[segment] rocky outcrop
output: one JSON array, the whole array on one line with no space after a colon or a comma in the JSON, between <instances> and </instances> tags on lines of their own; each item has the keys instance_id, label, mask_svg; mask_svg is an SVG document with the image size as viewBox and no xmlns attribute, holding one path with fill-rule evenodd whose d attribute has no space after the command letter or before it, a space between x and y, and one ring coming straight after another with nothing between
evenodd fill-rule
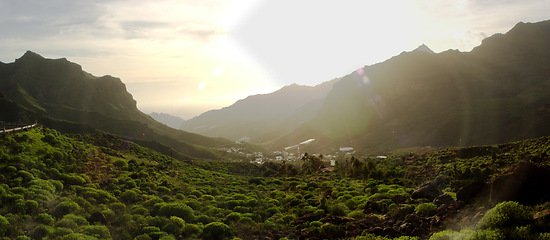
<instances>
[{"instance_id":1,"label":"rocky outcrop","mask_svg":"<svg viewBox=\"0 0 550 240\"><path fill-rule=\"evenodd\" d=\"M496 177L493 181L488 183L481 181L475 181L461 188L457 193L457 200L462 203L467 204L476 201L487 201L494 204L504 201L516 201L525 205L531 205L536 204L550 200L550 192L547 191L550 189L550 168L539 164L528 162L521 162L511 167L506 173Z\"/></svg>"},{"instance_id":2,"label":"rocky outcrop","mask_svg":"<svg viewBox=\"0 0 550 240\"><path fill-rule=\"evenodd\" d=\"M548 167L529 162L521 162L514 166L506 173L498 177L492 182L491 201L495 203L506 201L516 201L525 205L531 205L545 202L550 200L550 192L547 190L550 189L550 170Z\"/></svg>"},{"instance_id":3,"label":"rocky outcrop","mask_svg":"<svg viewBox=\"0 0 550 240\"><path fill-rule=\"evenodd\" d=\"M477 199L488 199L490 191L490 185L489 185L483 181L475 181L471 183L466 185L459 190L456 195L457 201L458 201L465 204L471 203L473 201Z\"/></svg>"},{"instance_id":4,"label":"rocky outcrop","mask_svg":"<svg viewBox=\"0 0 550 240\"><path fill-rule=\"evenodd\" d=\"M443 193L442 191L438 189L436 185L430 182L428 182L421 186L412 193L411 198L416 199L425 198L431 201L432 201Z\"/></svg>"},{"instance_id":5,"label":"rocky outcrop","mask_svg":"<svg viewBox=\"0 0 550 240\"><path fill-rule=\"evenodd\" d=\"M445 193L440 195L433 200L433 203L438 206L445 205L451 206L455 206L456 205L456 201L448 194Z\"/></svg>"}]
</instances>

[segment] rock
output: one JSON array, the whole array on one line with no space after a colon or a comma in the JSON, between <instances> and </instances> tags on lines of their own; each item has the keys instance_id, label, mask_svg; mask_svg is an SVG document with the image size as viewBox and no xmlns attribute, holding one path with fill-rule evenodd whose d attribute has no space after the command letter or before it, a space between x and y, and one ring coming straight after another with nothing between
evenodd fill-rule
<instances>
[{"instance_id":1,"label":"rock","mask_svg":"<svg viewBox=\"0 0 550 240\"><path fill-rule=\"evenodd\" d=\"M445 175L438 175L433 182L438 188L443 189L449 185L451 180L450 181L450 177Z\"/></svg>"},{"instance_id":2,"label":"rock","mask_svg":"<svg viewBox=\"0 0 550 240\"><path fill-rule=\"evenodd\" d=\"M489 197L489 191L488 184L482 181L475 181L461 188L456 194L457 200L467 204L471 202L476 199L485 199Z\"/></svg>"},{"instance_id":3,"label":"rock","mask_svg":"<svg viewBox=\"0 0 550 240\"><path fill-rule=\"evenodd\" d=\"M445 205L456 205L456 201L449 195L445 193L440 195L433 200L433 203L438 206Z\"/></svg>"},{"instance_id":4,"label":"rock","mask_svg":"<svg viewBox=\"0 0 550 240\"><path fill-rule=\"evenodd\" d=\"M437 197L442 194L442 191L438 189L436 185L429 182L421 186L412 193L411 197L417 199L421 198L425 198L431 201L432 201Z\"/></svg>"},{"instance_id":5,"label":"rock","mask_svg":"<svg viewBox=\"0 0 550 240\"><path fill-rule=\"evenodd\" d=\"M409 207L405 206L406 207L401 207L397 209L393 212L392 211L391 217L395 219L400 219L400 220L405 218L405 216L414 212L414 208L413 207Z\"/></svg>"},{"instance_id":6,"label":"rock","mask_svg":"<svg viewBox=\"0 0 550 240\"><path fill-rule=\"evenodd\" d=\"M385 227L382 231L383 235L389 237L400 237L398 236L402 235L400 231L392 227Z\"/></svg>"},{"instance_id":7,"label":"rock","mask_svg":"<svg viewBox=\"0 0 550 240\"><path fill-rule=\"evenodd\" d=\"M372 228L371 232L377 235L382 235L384 230L382 227L378 226L377 226L373 228Z\"/></svg>"},{"instance_id":8,"label":"rock","mask_svg":"<svg viewBox=\"0 0 550 240\"><path fill-rule=\"evenodd\" d=\"M421 221L419 217L415 214L413 213L406 216L404 221L407 223L408 223L414 227L418 227L420 225Z\"/></svg>"},{"instance_id":9,"label":"rock","mask_svg":"<svg viewBox=\"0 0 550 240\"><path fill-rule=\"evenodd\" d=\"M492 183L492 191L490 195L492 202L496 203L504 201L516 201L525 205L532 205L542 203L550 200L550 178L550 169L541 165L529 162L520 162L511 168L509 172L497 177Z\"/></svg>"},{"instance_id":10,"label":"rock","mask_svg":"<svg viewBox=\"0 0 550 240\"><path fill-rule=\"evenodd\" d=\"M389 198L394 202L398 204L405 203L408 199L409 201L409 197L408 195L396 194L398 195L394 195Z\"/></svg>"}]
</instances>

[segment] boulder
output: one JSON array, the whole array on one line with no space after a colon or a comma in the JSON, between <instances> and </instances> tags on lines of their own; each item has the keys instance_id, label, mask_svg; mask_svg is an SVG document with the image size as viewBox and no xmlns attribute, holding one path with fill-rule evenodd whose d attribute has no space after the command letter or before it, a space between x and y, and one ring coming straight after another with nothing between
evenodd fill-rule
<instances>
[{"instance_id":1,"label":"boulder","mask_svg":"<svg viewBox=\"0 0 550 240\"><path fill-rule=\"evenodd\" d=\"M445 193L440 195L433 200L433 203L438 206L444 205L453 206L451 205L456 205L456 201L448 194Z\"/></svg>"},{"instance_id":2,"label":"boulder","mask_svg":"<svg viewBox=\"0 0 550 240\"><path fill-rule=\"evenodd\" d=\"M504 201L516 201L522 204L527 205L539 204L543 202L550 201L550 179L550 170L548 167L529 162L520 162L514 166L507 172L497 177L492 183L492 190L490 195L492 202L496 203Z\"/></svg>"},{"instance_id":3,"label":"boulder","mask_svg":"<svg viewBox=\"0 0 550 240\"><path fill-rule=\"evenodd\" d=\"M413 192L411 196L413 199L425 198L431 201L432 201L437 197L443 193L442 191L438 189L436 185L430 182L429 182L425 184L424 184L414 191Z\"/></svg>"},{"instance_id":4,"label":"boulder","mask_svg":"<svg viewBox=\"0 0 550 240\"><path fill-rule=\"evenodd\" d=\"M467 185L466 185L459 190L456 195L457 200L466 204L470 203L471 202L476 199L488 199L490 191L490 186L486 183L482 181L475 181L471 183Z\"/></svg>"}]
</instances>

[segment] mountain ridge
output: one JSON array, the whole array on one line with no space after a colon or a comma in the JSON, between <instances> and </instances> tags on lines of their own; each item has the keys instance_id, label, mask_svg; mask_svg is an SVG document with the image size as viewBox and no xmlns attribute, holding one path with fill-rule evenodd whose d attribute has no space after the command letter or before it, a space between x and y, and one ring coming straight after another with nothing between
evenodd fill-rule
<instances>
[{"instance_id":1,"label":"mountain ridge","mask_svg":"<svg viewBox=\"0 0 550 240\"><path fill-rule=\"evenodd\" d=\"M265 140L271 131L281 131L286 132L290 131L302 122L311 117L311 114L305 111L298 111L301 107L307 104L313 104L312 106L317 106L313 102L320 100L325 94L329 92L333 83L339 80L336 79L313 86L307 86L295 84L288 85L272 93L252 95L240 100L229 106L221 109L208 111L200 115L185 122L181 128L185 130L209 136L225 137L230 139L237 140L244 138L251 138L261 142Z\"/></svg>"},{"instance_id":2,"label":"mountain ridge","mask_svg":"<svg viewBox=\"0 0 550 240\"><path fill-rule=\"evenodd\" d=\"M319 139L307 146L314 152L336 150L341 146L375 149L383 151L404 147L432 145L437 146L465 146L481 144L493 144L550 134L550 129L544 126L545 116L535 114L539 108L550 100L543 92L548 89L550 77L550 47L547 43L550 39L550 20L536 23L518 23L506 33L493 35L483 40L481 45L468 52L453 50L435 53L424 44L412 51L402 53L379 63L364 67L334 81L331 90L321 99L317 99L319 105L309 108L308 116L284 131L273 126L263 125L264 129L270 126L274 131L264 131L263 135L251 138L252 142L264 144L272 149L281 149L309 139ZM217 131L219 124L203 124L211 128L200 133L212 136L219 134L234 139L246 135L241 129L253 126L252 121L245 121L258 117L241 111L240 117L246 124L233 126L224 133ZM252 103L259 96L249 96L228 107L209 112L205 115L227 111L244 102ZM202 119L198 117L189 122L199 126ZM222 113L217 119L227 119ZM274 120L282 125L284 120ZM297 84L283 87L280 91ZM267 96L274 96L277 91Z\"/></svg>"},{"instance_id":3,"label":"mountain ridge","mask_svg":"<svg viewBox=\"0 0 550 240\"><path fill-rule=\"evenodd\" d=\"M23 112L24 120L33 122L37 120L42 124L66 132L86 133L96 129L118 135L132 138L145 144L150 144L155 146L164 145L171 148L183 158L209 158L216 159L221 156L210 148L232 145L232 142L219 138L211 138L170 128L156 121L137 109L137 104L120 79L108 75L100 77L94 76L82 70L81 66L64 58L56 59L47 59L32 51L28 51L14 62L4 65L0 70L0 92L13 103L19 105L18 109ZM1 117L8 118L8 114Z\"/></svg>"},{"instance_id":4,"label":"mountain ridge","mask_svg":"<svg viewBox=\"0 0 550 240\"><path fill-rule=\"evenodd\" d=\"M390 149L404 147L429 145L436 146L466 146L480 144L490 144L546 135L550 134L550 129L542 124L550 118L534 115L534 109L539 109L540 105L550 101L549 96L536 92L538 86L550 91L548 84L550 77L550 49L545 44L550 38L550 20L538 23L518 24L506 34L492 36L471 52L447 51L437 54L425 54L421 52L405 52L380 63L364 67L362 76L354 72L343 77L328 95L323 107L309 125L319 132L316 136L302 136L302 140L317 137L330 139L332 147L350 145L359 148L376 147ZM288 145L283 141L273 144L278 147ZM327 146L315 141L311 146ZM367 85L364 81L365 76L369 80ZM527 38L523 33L529 33ZM515 125L515 129L508 128ZM340 116L335 118L330 115Z\"/></svg>"},{"instance_id":5,"label":"mountain ridge","mask_svg":"<svg viewBox=\"0 0 550 240\"><path fill-rule=\"evenodd\" d=\"M187 120L182 119L182 118L165 113L161 113L153 112L149 114L147 114L157 121L162 123L172 128L177 129Z\"/></svg>"}]
</instances>

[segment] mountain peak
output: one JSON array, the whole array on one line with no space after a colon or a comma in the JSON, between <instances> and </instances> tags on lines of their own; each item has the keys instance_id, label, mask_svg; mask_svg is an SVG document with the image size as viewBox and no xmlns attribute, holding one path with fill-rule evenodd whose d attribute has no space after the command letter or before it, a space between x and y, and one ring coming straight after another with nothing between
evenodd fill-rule
<instances>
[{"instance_id":1,"label":"mountain peak","mask_svg":"<svg viewBox=\"0 0 550 240\"><path fill-rule=\"evenodd\" d=\"M26 51L24 55L15 61L17 61L29 59L45 59L44 57L36 53L29 50L27 51Z\"/></svg>"},{"instance_id":2,"label":"mountain peak","mask_svg":"<svg viewBox=\"0 0 550 240\"><path fill-rule=\"evenodd\" d=\"M430 54L434 54L435 52L432 51L429 47L424 44L421 45L414 50L412 51L415 52L425 52Z\"/></svg>"}]
</instances>

